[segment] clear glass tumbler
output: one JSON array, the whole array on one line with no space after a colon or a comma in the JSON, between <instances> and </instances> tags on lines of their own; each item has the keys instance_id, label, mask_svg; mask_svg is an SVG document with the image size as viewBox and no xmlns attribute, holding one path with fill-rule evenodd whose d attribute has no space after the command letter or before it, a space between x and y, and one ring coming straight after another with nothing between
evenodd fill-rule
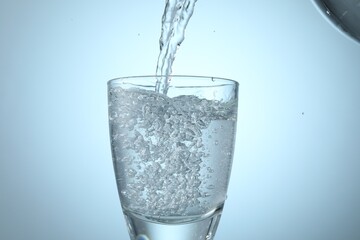
<instances>
[{"instance_id":1,"label":"clear glass tumbler","mask_svg":"<svg viewBox=\"0 0 360 240\"><path fill-rule=\"evenodd\" d=\"M141 76L112 79L108 83L109 120L111 147L115 174L122 207L131 240L208 240L213 239L222 211L227 192L233 158L236 129L238 94L238 83L232 80L212 77L186 76L171 76L171 81L166 95L155 92L155 86L159 76Z\"/></svg>"}]
</instances>

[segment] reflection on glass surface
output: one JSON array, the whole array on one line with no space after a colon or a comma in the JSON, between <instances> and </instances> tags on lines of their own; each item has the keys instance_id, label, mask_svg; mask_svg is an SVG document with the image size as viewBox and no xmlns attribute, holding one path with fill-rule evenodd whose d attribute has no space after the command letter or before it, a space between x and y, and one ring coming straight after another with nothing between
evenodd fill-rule
<instances>
[{"instance_id":1,"label":"reflection on glass surface","mask_svg":"<svg viewBox=\"0 0 360 240\"><path fill-rule=\"evenodd\" d=\"M314 0L314 1L324 15L339 29L355 40L360 42L360 0Z\"/></svg>"}]
</instances>

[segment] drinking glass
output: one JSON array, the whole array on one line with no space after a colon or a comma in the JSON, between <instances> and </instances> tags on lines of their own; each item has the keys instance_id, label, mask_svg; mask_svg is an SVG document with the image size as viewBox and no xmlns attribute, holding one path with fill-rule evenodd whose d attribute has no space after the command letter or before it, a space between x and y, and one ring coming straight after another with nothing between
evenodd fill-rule
<instances>
[{"instance_id":1,"label":"drinking glass","mask_svg":"<svg viewBox=\"0 0 360 240\"><path fill-rule=\"evenodd\" d=\"M232 80L220 78L196 76L172 76L166 95L155 91L156 82L162 76L140 76L113 79L108 82L108 97L110 138L113 162L117 185L122 208L131 240L209 240L213 238L218 225L226 197L233 157L236 131L238 96L238 83Z\"/></svg>"}]
</instances>

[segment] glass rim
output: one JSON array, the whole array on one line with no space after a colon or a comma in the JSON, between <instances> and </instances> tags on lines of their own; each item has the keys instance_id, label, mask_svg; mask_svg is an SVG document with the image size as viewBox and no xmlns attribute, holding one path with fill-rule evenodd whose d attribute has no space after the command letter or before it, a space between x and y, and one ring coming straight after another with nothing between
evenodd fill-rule
<instances>
[{"instance_id":1,"label":"glass rim","mask_svg":"<svg viewBox=\"0 0 360 240\"><path fill-rule=\"evenodd\" d=\"M224 83L228 82L229 85L238 85L240 84L236 81L232 79L220 77L207 76L195 75L170 75L171 78L182 78L187 79L194 78L203 79L207 79L212 81L219 80L224 82ZM127 83L122 81L132 79L150 78L154 79L166 77L165 75L138 75L136 76L127 76L114 78L107 81L107 85L110 86L114 83Z\"/></svg>"}]
</instances>

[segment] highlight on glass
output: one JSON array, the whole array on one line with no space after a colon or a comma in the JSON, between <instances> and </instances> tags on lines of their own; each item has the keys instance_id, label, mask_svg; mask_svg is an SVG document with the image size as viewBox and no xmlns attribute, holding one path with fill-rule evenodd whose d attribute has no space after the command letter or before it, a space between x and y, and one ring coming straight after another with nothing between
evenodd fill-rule
<instances>
[{"instance_id":1,"label":"highlight on glass","mask_svg":"<svg viewBox=\"0 0 360 240\"><path fill-rule=\"evenodd\" d=\"M356 41L360 44L360 0L312 0L324 16L336 27L342 32Z\"/></svg>"}]
</instances>

